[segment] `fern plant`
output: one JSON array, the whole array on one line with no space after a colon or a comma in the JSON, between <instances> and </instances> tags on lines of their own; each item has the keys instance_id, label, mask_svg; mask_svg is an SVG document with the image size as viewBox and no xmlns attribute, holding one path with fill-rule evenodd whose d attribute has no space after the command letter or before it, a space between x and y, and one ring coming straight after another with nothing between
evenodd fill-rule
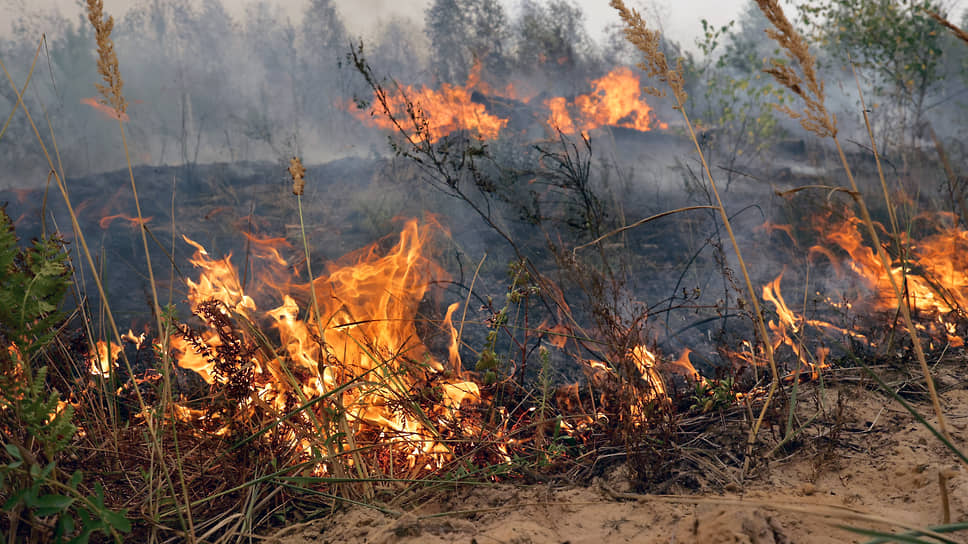
<instances>
[{"instance_id":1,"label":"fern plant","mask_svg":"<svg viewBox=\"0 0 968 544\"><path fill-rule=\"evenodd\" d=\"M0 339L8 346L12 345L18 350L25 362L30 363L36 353L51 342L55 333L56 327L63 318L58 309L66 294L71 282L68 259L63 240L57 236L33 241L31 247L20 250L13 225L5 210L0 209Z\"/></svg>"},{"instance_id":2,"label":"fern plant","mask_svg":"<svg viewBox=\"0 0 968 544\"><path fill-rule=\"evenodd\" d=\"M85 543L95 532L104 532L120 542L119 532L131 530L124 511L115 512L105 506L103 491L98 484L92 492L84 490L80 471L68 476L57 468L57 455L67 449L77 429L72 423L73 407L61 401L59 393L47 385L47 366L34 368L40 353L49 346L64 318L60 308L72 280L64 241L57 236L33 241L29 247L21 249L12 223L4 209L0 207L0 447L0 510L7 514L0 522L0 535L5 541L58 542Z\"/></svg>"}]
</instances>

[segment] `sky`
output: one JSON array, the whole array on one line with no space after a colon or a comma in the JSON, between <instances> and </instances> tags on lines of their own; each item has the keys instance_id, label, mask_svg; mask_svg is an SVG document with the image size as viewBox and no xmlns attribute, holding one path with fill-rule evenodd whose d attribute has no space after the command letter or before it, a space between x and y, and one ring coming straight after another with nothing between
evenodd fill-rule
<instances>
[{"instance_id":1,"label":"sky","mask_svg":"<svg viewBox=\"0 0 968 544\"><path fill-rule=\"evenodd\" d=\"M629 0L628 4L633 7L645 8L642 13L659 13L665 35L690 49L700 31L700 19L705 18L717 27L737 17L746 0ZM404 15L422 22L424 12L431 0L335 0L349 29L355 34L366 36L373 31L380 19L387 19L393 16ZM613 9L609 7L608 0L576 0L586 14L589 29L593 36L598 36L605 26L618 20ZM65 13L79 13L78 0L0 0L0 11L12 12L5 9L7 4L14 6L14 14L18 10L45 10L58 9ZM307 4L307 0L274 0L296 21ZM104 0L105 11L119 18L133 2L129 0ZM248 0L221 0L233 15L242 15ZM502 0L512 13L521 0Z\"/></svg>"}]
</instances>

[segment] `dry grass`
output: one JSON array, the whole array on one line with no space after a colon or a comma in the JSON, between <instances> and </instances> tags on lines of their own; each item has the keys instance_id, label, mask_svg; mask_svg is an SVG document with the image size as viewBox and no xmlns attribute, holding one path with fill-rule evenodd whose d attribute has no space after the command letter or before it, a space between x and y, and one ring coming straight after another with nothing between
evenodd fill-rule
<instances>
[{"instance_id":1,"label":"dry grass","mask_svg":"<svg viewBox=\"0 0 968 544\"><path fill-rule=\"evenodd\" d=\"M104 15L102 0L87 0L87 6L88 18L95 31L98 58L97 59L98 71L103 78L104 84L94 84L102 97L102 103L111 107L120 114L126 113L127 103L123 95L123 84L118 61L111 36L114 24L113 17Z\"/></svg>"}]
</instances>

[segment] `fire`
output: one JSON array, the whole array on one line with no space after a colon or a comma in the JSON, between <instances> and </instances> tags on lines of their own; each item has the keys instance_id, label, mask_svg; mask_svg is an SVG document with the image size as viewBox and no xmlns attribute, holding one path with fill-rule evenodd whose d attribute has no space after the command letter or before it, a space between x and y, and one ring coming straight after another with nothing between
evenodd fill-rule
<instances>
[{"instance_id":1,"label":"fire","mask_svg":"<svg viewBox=\"0 0 968 544\"><path fill-rule=\"evenodd\" d=\"M170 339L179 366L196 371L206 382L235 396L240 413L252 417L260 408L276 414L290 413L299 406L308 407L275 431L306 457L320 450L325 436L343 436L336 450L355 450L353 444L383 444L378 465L389 470L421 470L439 465L452 455L447 440L472 432L473 426L460 426L458 410L479 402L482 395L476 383L461 379L456 332L450 321L457 304L449 307L443 328L451 334L451 359L447 365L435 359L419 337L416 326L417 308L431 280L444 273L425 253L435 222L420 225L414 220L407 222L396 244L384 254L377 243L344 257L310 285L290 286L291 293L281 292L281 305L260 313L256 302L244 292L230 258L213 259L199 243L186 239L196 250L190 261L203 272L197 281L188 280L189 298L194 312L209 326L201 332L186 330ZM249 328L258 323L268 324L279 334L279 349L263 347ZM264 264L278 268L281 254L267 251L260 257ZM315 429L319 439L306 435L306 429ZM182 411L187 418L195 412Z\"/></svg>"},{"instance_id":2,"label":"fire","mask_svg":"<svg viewBox=\"0 0 968 544\"><path fill-rule=\"evenodd\" d=\"M891 277L902 288L906 303L929 319L918 326L932 337L944 339L953 347L965 345L953 318L968 307L968 233L953 226L955 222L943 214L924 215L917 218L932 224L937 232L915 240L905 233L900 241L907 253L903 259L897 259L887 271L873 248L867 244L860 230L861 221L848 211L842 219L832 219L832 212L815 216L813 228L819 235L820 242L810 248L809 253L814 260L821 258L829 261L839 276L848 271L861 281L861 288L841 302L827 301L831 307L894 313L900 303L891 284ZM782 345L788 346L800 362L815 371L823 367L830 350L820 346L813 355L804 348L804 329L809 327L851 337L868 345L875 345L859 332L816 319L807 319L789 309L780 290L781 274L762 289L762 298L774 306L778 318L769 322L774 350ZM768 223L761 228L770 231L782 231L795 243L792 226L784 226ZM752 361L751 357L737 355L741 359Z\"/></svg>"},{"instance_id":3,"label":"fire","mask_svg":"<svg viewBox=\"0 0 968 544\"><path fill-rule=\"evenodd\" d=\"M576 129L571 117L567 109L567 100L563 97L552 97L545 102L545 104L551 112L547 122L550 126L559 129L562 133L569 134L575 133Z\"/></svg>"},{"instance_id":4,"label":"fire","mask_svg":"<svg viewBox=\"0 0 968 544\"><path fill-rule=\"evenodd\" d=\"M825 244L845 252L849 258L842 259L827 247L817 245L810 249L811 255L825 257L839 269L845 260L847 268L859 277L870 291L872 296L866 301L875 311L895 311L899 303L891 283L891 275L902 291L905 301L915 310L940 319L968 308L968 232L957 228L945 214L920 216L919 219L928 221L935 227L935 233L916 240L903 233L900 245L908 249L905 259L897 259L887 271L873 249L866 244L860 232L860 220L850 213L842 220L830 220L829 216L819 218L816 228ZM948 339L960 344L962 340L949 331Z\"/></svg>"},{"instance_id":5,"label":"fire","mask_svg":"<svg viewBox=\"0 0 968 544\"><path fill-rule=\"evenodd\" d=\"M445 83L437 90L422 86L418 88L409 85L400 87L394 92L389 92L384 95L387 111L364 111L357 108L350 109L359 118L377 127L389 130L396 130L398 124L405 130L410 138L416 141L424 141L428 136L432 143L451 133L462 130L474 133L483 140L495 140L508 121L487 112L485 105L471 101L471 91L478 81L475 77L471 77L463 88ZM422 126L411 128L415 123ZM412 110L408 107L412 104Z\"/></svg>"},{"instance_id":6,"label":"fire","mask_svg":"<svg viewBox=\"0 0 968 544\"><path fill-rule=\"evenodd\" d=\"M122 350L122 348L113 342L106 342L102 340L98 340L95 344L95 351L88 357L89 369L91 374L104 377L109 375L113 368L116 368L118 359Z\"/></svg>"},{"instance_id":7,"label":"fire","mask_svg":"<svg viewBox=\"0 0 968 544\"><path fill-rule=\"evenodd\" d=\"M100 113L110 119L118 120L124 122L130 121L130 118L127 113L121 112L108 105L104 104L101 100L93 97L89 97L81 99L80 103L92 107Z\"/></svg>"},{"instance_id":8,"label":"fire","mask_svg":"<svg viewBox=\"0 0 968 544\"><path fill-rule=\"evenodd\" d=\"M630 68L621 67L613 70L604 76L591 82L592 93L577 96L569 107L567 100L561 97L550 98L545 103L551 113L547 121L550 126L556 127L565 133L585 132L605 125L618 126L643 131L650 131L655 125L664 130L669 126L664 123L656 123L652 109L644 99L640 80Z\"/></svg>"},{"instance_id":9,"label":"fire","mask_svg":"<svg viewBox=\"0 0 968 544\"><path fill-rule=\"evenodd\" d=\"M486 105L472 101L471 92L476 91L490 98L502 98L528 103L538 93L528 89L526 83L508 83L504 89L494 89L482 78L480 62L475 62L464 85L458 86L444 83L437 90L426 87L402 86L391 92L380 90L388 111L382 111L379 94L374 97L374 105L368 112L351 105L350 111L360 119L374 126L389 130L404 130L411 139L420 142L428 138L433 142L455 131L464 130L472 132L484 140L494 140L509 121L486 111ZM639 77L628 67L619 67L600 78L590 82L592 92L575 97L572 101L559 96L549 97L542 103L549 112L545 123L567 134L582 133L604 126L616 126L642 131L649 131L656 127L667 130L668 125L657 121L650 105L646 102ZM414 127L414 119L420 127Z\"/></svg>"},{"instance_id":10,"label":"fire","mask_svg":"<svg viewBox=\"0 0 968 544\"><path fill-rule=\"evenodd\" d=\"M669 400L668 389L666 382L667 376L674 374L680 375L691 381L701 381L701 377L690 361L690 350L686 349L676 361L669 361L661 360L653 351L642 345L637 345L627 352L627 359L633 364L638 376L647 387L639 400L647 403L656 400L665 401ZM600 361L590 360L585 361L591 371L615 375L615 369L611 366Z\"/></svg>"},{"instance_id":11,"label":"fire","mask_svg":"<svg viewBox=\"0 0 968 544\"><path fill-rule=\"evenodd\" d=\"M773 280L762 288L762 298L773 305L777 314L777 320L770 320L767 325L770 329L774 352L782 345L789 346L799 362L811 370L811 376L816 376L821 369L826 368L826 358L829 353L829 349L819 346L814 357L809 353L803 343L803 330L805 325L821 328L832 328L842 332L848 332L823 321L815 320L808 320L793 312L787 305L782 294L780 286L785 270Z\"/></svg>"}]
</instances>

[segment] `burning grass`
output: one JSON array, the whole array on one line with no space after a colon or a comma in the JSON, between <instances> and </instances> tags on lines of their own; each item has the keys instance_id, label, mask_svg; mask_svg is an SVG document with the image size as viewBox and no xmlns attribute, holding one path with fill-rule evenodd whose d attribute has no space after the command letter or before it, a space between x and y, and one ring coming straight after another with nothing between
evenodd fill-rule
<instances>
[{"instance_id":1,"label":"burning grass","mask_svg":"<svg viewBox=\"0 0 968 544\"><path fill-rule=\"evenodd\" d=\"M50 238L21 251L6 213L0 238L0 325L0 422L5 456L0 475L13 491L0 491L8 517L0 524L12 540L99 536L116 540L131 530L139 540L238 541L274 522L319 516L341 504L361 504L392 515L441 487L598 476L615 458L624 461L637 487L654 490L701 487L684 473L714 466L717 485L742 485L756 465L798 445L811 422L842 409L817 399L812 417L797 400L802 380L820 384L838 364L882 358L917 359L938 419L938 436L966 464L946 428L921 341L935 354L964 344L968 234L953 215L921 214L901 233L890 201L891 230L873 220L847 164L809 52L775 2L759 2L778 30L772 32L796 66L776 62L771 73L805 100L804 128L834 139L852 186L852 206L828 206L804 225L767 225L765 232L792 244L809 266L829 268L846 288L840 298L797 304L783 285L798 271L781 270L757 287L685 108L684 74L660 52L659 35L619 0L614 0L633 43L645 54L644 70L669 86L710 185L710 205L686 207L604 233L605 212L590 183L591 130L617 126L639 131L669 128L657 120L634 71L620 67L591 82L589 94L541 100L541 122L557 134L562 153L534 144L546 169L503 169L484 142L498 140L511 121L493 114L473 93L496 96L474 71L465 86L384 88L356 49L350 57L372 89L375 108L367 119L404 139L403 155L418 165L431 184L466 207L508 243L512 257L503 305L475 288L487 256L482 257L469 284L452 279L439 253L449 235L439 218L397 221L399 232L327 263L317 274L302 201L313 179L297 156L288 161L302 247L285 237L246 232L245 273L231 254L215 257L201 243L183 235L195 273L183 279L189 318L178 320L176 304L162 308L147 239L156 217L143 215L132 169L128 170L137 215L109 214L99 219L100 228L136 228L145 253L153 326L121 334L61 173L48 159L101 299L103 318L79 302L75 320L56 313L73 281L61 240ZM718 212L744 281L714 311L743 316L742 342L718 345L718 364L694 365L688 348L677 357L661 353L650 329L654 316L627 289L610 248L611 238L660 217L698 210ZM497 202L516 204L514 193L500 193L510 180L537 181L543 174L561 209L581 209L573 239L555 230L550 252L528 251L492 211ZM110 37L111 21L95 0L88 2L105 79L99 109L111 110L123 137L127 105ZM903 324L875 334L852 321L835 319L846 311L873 317L864 325L883 329L891 314L903 314ZM558 365L572 370L571 380L554 375ZM901 345L894 332L906 329L911 344ZM721 257L723 276L734 282L726 257ZM577 250L591 247L599 254L584 258ZM717 437L720 447L697 447ZM588 308L573 308L580 295Z\"/></svg>"},{"instance_id":2,"label":"burning grass","mask_svg":"<svg viewBox=\"0 0 968 544\"><path fill-rule=\"evenodd\" d=\"M426 87L398 86L388 89L375 85L372 101L358 101L351 108L352 113L363 121L393 133L399 129L408 138L416 142L428 141L433 143L454 132L464 131L484 141L496 140L501 130L507 126L509 120L488 112L485 104L473 100L472 91L482 92L485 99L500 97L529 103L532 97L518 97L512 84L502 92L496 92L480 81L480 70L477 64L463 88L444 83L437 90ZM646 102L639 77L630 68L620 67L590 82L591 92L570 98L559 96L544 99L542 103L548 115L544 121L548 128L566 134L586 133L602 127L615 126L645 132L658 128L664 130L668 129L668 124L657 121L653 108Z\"/></svg>"}]
</instances>

